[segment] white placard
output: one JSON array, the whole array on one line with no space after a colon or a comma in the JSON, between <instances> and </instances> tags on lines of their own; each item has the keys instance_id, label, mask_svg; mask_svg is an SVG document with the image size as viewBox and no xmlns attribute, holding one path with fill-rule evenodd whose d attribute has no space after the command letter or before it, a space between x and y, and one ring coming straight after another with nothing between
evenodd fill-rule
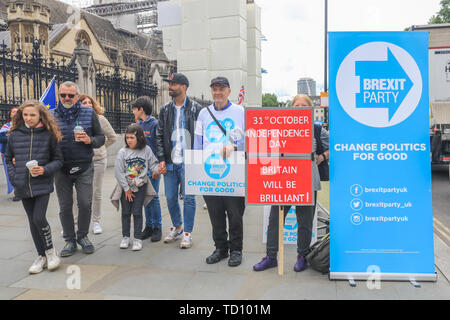
<instances>
[{"instance_id":1,"label":"white placard","mask_svg":"<svg viewBox=\"0 0 450 320\"><path fill-rule=\"evenodd\" d=\"M224 160L217 151L211 150L185 150L185 193L191 195L210 195L233 196L238 196L245 197L245 153L239 151L233 152L229 158Z\"/></svg>"}]
</instances>

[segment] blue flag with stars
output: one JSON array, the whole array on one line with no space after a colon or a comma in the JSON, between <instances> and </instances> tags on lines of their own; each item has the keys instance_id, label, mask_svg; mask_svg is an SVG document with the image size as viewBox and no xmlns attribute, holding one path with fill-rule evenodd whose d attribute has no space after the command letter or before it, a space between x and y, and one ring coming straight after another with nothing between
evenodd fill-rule
<instances>
[{"instance_id":1,"label":"blue flag with stars","mask_svg":"<svg viewBox=\"0 0 450 320\"><path fill-rule=\"evenodd\" d=\"M43 94L39 101L43 103L49 110L54 109L56 106L55 86L55 76Z\"/></svg>"}]
</instances>

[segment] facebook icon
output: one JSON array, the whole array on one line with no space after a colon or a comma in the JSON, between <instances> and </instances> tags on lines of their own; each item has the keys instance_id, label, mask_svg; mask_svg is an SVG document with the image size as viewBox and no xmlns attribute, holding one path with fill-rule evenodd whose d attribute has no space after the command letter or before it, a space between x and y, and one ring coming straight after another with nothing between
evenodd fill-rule
<instances>
[{"instance_id":1,"label":"facebook icon","mask_svg":"<svg viewBox=\"0 0 450 320\"><path fill-rule=\"evenodd\" d=\"M363 193L363 189L359 184L355 184L351 186L350 191L353 196L359 196Z\"/></svg>"}]
</instances>

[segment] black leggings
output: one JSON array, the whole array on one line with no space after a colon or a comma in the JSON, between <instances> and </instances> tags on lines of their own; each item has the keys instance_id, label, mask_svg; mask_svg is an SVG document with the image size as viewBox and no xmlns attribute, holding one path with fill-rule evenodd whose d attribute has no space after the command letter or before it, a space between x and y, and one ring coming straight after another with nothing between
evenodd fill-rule
<instances>
[{"instance_id":1,"label":"black leggings","mask_svg":"<svg viewBox=\"0 0 450 320\"><path fill-rule=\"evenodd\" d=\"M133 216L134 232L134 239L141 239L141 235L143 222L143 205L145 198L147 186L145 183L143 186L139 187L137 192L132 192L135 197L131 203L125 197L125 193L123 190L121 195L122 215L122 237L130 237L131 220L131 216Z\"/></svg>"},{"instance_id":2,"label":"black leggings","mask_svg":"<svg viewBox=\"0 0 450 320\"><path fill-rule=\"evenodd\" d=\"M45 251L53 248L51 232L50 226L46 219L46 213L48 205L50 194L37 196L32 198L22 199L23 206L27 214L29 222L31 232L34 243L38 253L41 256L45 256Z\"/></svg>"}]
</instances>

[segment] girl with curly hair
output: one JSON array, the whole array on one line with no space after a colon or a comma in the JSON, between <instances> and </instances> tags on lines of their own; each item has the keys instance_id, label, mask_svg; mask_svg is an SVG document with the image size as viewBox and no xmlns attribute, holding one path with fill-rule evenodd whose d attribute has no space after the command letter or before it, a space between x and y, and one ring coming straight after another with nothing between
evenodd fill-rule
<instances>
[{"instance_id":1,"label":"girl with curly hair","mask_svg":"<svg viewBox=\"0 0 450 320\"><path fill-rule=\"evenodd\" d=\"M13 124L8 134L9 136L6 153L6 161L11 182L15 189L15 195L21 199L28 218L32 237L38 254L37 258L29 269L30 274L40 273L46 267L50 270L55 270L60 264L60 260L53 245L50 226L46 219L46 215L50 194L54 191L53 182L53 175L63 166L63 157L57 142L62 141L62 135L53 117L48 110L40 101L30 100L22 104L13 118Z\"/></svg>"}]
</instances>

